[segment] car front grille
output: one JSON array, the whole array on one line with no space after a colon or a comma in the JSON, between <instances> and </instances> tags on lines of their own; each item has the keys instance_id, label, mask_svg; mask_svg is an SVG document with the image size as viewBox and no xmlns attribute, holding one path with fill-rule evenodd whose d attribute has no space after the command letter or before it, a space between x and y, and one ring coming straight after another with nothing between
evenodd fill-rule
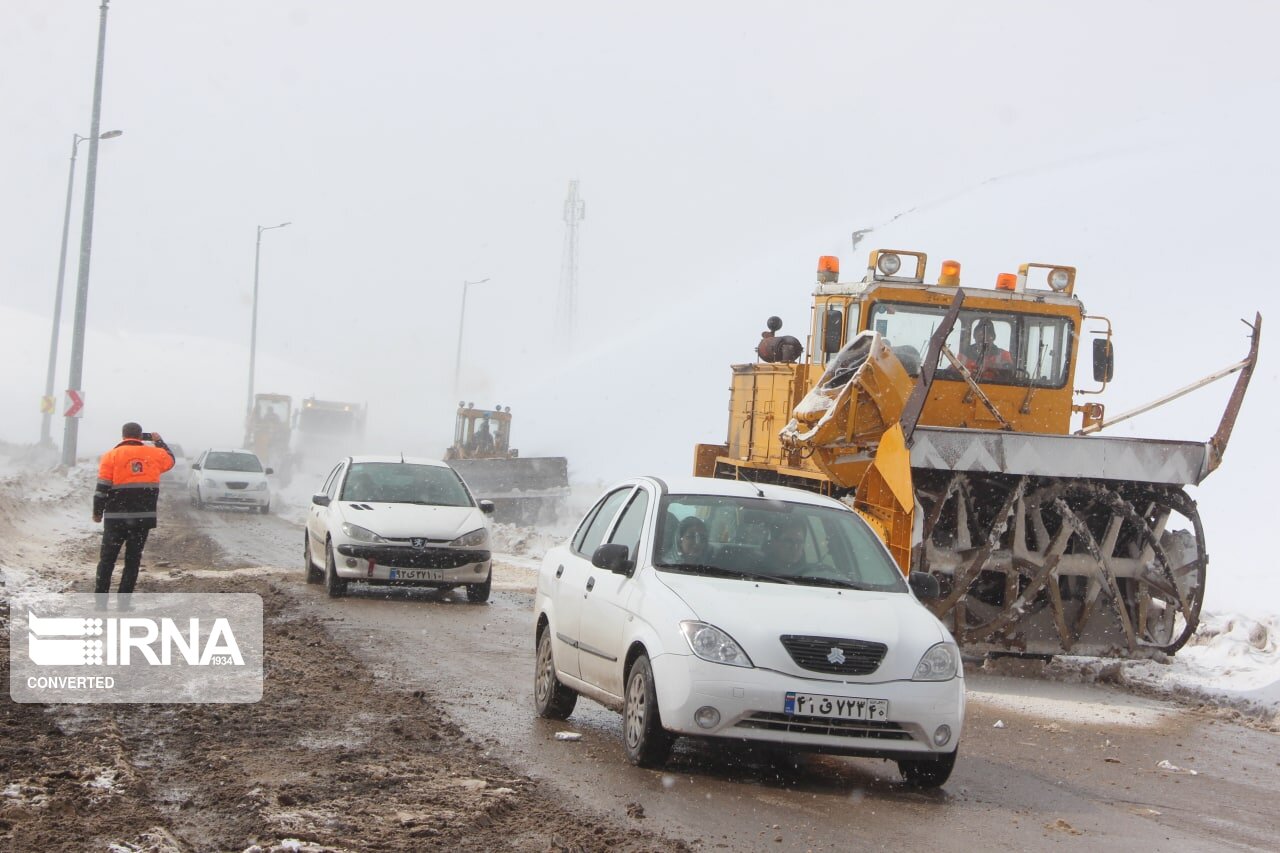
<instances>
[{"instance_id":1,"label":"car front grille","mask_svg":"<svg viewBox=\"0 0 1280 853\"><path fill-rule=\"evenodd\" d=\"M810 636L782 635L780 640L796 664L804 669L821 673L858 676L871 674L878 668L887 652L887 646L882 643L850 639Z\"/></svg>"},{"instance_id":2,"label":"car front grille","mask_svg":"<svg viewBox=\"0 0 1280 853\"><path fill-rule=\"evenodd\" d=\"M373 560L376 564L407 568L455 569L469 564L485 562L491 559L490 551L449 548L427 548L423 549L389 546L341 544L337 549L340 554L360 559Z\"/></svg>"},{"instance_id":3,"label":"car front grille","mask_svg":"<svg viewBox=\"0 0 1280 853\"><path fill-rule=\"evenodd\" d=\"M848 738L894 740L913 740L912 735L897 723L878 721L858 721L808 716L790 716L780 713L758 711L737 723L735 727L812 735L823 735Z\"/></svg>"},{"instance_id":4,"label":"car front grille","mask_svg":"<svg viewBox=\"0 0 1280 853\"><path fill-rule=\"evenodd\" d=\"M248 487L248 482L227 482L225 486L229 489L240 490L244 489Z\"/></svg>"}]
</instances>

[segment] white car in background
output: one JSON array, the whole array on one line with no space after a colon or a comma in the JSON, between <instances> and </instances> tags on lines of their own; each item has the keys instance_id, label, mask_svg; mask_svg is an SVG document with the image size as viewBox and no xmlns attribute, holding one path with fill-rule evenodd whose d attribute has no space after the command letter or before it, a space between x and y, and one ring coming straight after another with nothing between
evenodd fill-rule
<instances>
[{"instance_id":1,"label":"white car in background","mask_svg":"<svg viewBox=\"0 0 1280 853\"><path fill-rule=\"evenodd\" d=\"M273 473L272 468L264 467L256 454L247 450L231 448L211 448L201 453L192 464L187 483L188 494L192 503L200 510L208 506L234 506L245 507L264 514L269 512L272 494L266 475Z\"/></svg>"},{"instance_id":2,"label":"white car in background","mask_svg":"<svg viewBox=\"0 0 1280 853\"><path fill-rule=\"evenodd\" d=\"M160 476L160 482L162 486L174 486L186 488L190 473L190 463L181 446L175 443L169 443L168 447L174 456L174 466Z\"/></svg>"},{"instance_id":3,"label":"white car in background","mask_svg":"<svg viewBox=\"0 0 1280 853\"><path fill-rule=\"evenodd\" d=\"M784 487L705 478L671 480L641 477L606 490L568 543L549 550L538 574L535 603L535 705L540 717L566 719L580 693L621 712L626 757L640 766L662 766L677 736L761 743L786 749L893 759L908 785L937 788L947 780L954 766L965 710L964 682L958 646L941 622L916 598L937 596L937 580L921 573L905 579L885 547L861 516L836 500Z\"/></svg>"},{"instance_id":4,"label":"white car in background","mask_svg":"<svg viewBox=\"0 0 1280 853\"><path fill-rule=\"evenodd\" d=\"M360 581L376 585L410 585L449 589L464 585L469 602L486 602L491 592L490 534L485 516L495 508L489 500L476 501L457 473L443 461L418 458L362 456L345 458L335 466L312 501L304 535L304 557L307 582L324 582L331 598L345 595L349 581Z\"/></svg>"}]
</instances>

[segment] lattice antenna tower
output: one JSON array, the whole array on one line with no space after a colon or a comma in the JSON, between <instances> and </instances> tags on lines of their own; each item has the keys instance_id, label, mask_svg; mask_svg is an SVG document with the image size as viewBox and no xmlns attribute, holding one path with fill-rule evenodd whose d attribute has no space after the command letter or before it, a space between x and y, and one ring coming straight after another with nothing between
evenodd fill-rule
<instances>
[{"instance_id":1,"label":"lattice antenna tower","mask_svg":"<svg viewBox=\"0 0 1280 853\"><path fill-rule=\"evenodd\" d=\"M568 194L564 203L563 218L566 225L563 244L561 273L558 297L556 326L557 338L565 348L572 347L577 307L579 224L585 217L585 203L579 195L577 179L569 182Z\"/></svg>"}]
</instances>

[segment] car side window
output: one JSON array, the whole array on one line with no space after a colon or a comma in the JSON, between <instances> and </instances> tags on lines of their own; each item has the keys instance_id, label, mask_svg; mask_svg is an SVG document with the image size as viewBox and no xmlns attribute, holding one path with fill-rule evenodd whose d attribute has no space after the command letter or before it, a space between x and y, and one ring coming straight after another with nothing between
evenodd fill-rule
<instances>
[{"instance_id":1,"label":"car side window","mask_svg":"<svg viewBox=\"0 0 1280 853\"><path fill-rule=\"evenodd\" d=\"M632 491L632 487L628 486L614 491L605 497L599 504L594 514L575 538L574 551L579 554L590 558L596 549L602 542L610 524L626 498Z\"/></svg>"},{"instance_id":2,"label":"car side window","mask_svg":"<svg viewBox=\"0 0 1280 853\"><path fill-rule=\"evenodd\" d=\"M628 549L628 558L634 560L639 552L639 545L645 517L649 502L649 497L647 491L640 487L636 492L625 508L611 537L608 542L625 545Z\"/></svg>"},{"instance_id":3,"label":"car side window","mask_svg":"<svg viewBox=\"0 0 1280 853\"><path fill-rule=\"evenodd\" d=\"M341 466L341 462L330 471L320 490L320 493L327 494Z\"/></svg>"},{"instance_id":4,"label":"car side window","mask_svg":"<svg viewBox=\"0 0 1280 853\"><path fill-rule=\"evenodd\" d=\"M331 500L336 499L338 492L338 486L342 479L342 475L345 468L345 463L340 463L333 473L332 479L326 492Z\"/></svg>"}]
</instances>

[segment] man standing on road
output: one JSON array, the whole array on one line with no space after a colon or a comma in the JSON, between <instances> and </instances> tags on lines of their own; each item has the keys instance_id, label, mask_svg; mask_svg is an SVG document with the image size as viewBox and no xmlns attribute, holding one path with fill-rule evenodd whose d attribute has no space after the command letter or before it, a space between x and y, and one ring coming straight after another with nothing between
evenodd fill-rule
<instances>
[{"instance_id":1,"label":"man standing on road","mask_svg":"<svg viewBox=\"0 0 1280 853\"><path fill-rule=\"evenodd\" d=\"M156 527L160 476L175 465L174 456L158 433L143 433L139 424L130 421L122 426L122 441L101 457L97 484L93 501L93 520L104 524L99 564L97 568L95 593L107 593L120 549L125 547L125 559L118 589L120 593L133 593L145 544L150 530Z\"/></svg>"}]
</instances>

